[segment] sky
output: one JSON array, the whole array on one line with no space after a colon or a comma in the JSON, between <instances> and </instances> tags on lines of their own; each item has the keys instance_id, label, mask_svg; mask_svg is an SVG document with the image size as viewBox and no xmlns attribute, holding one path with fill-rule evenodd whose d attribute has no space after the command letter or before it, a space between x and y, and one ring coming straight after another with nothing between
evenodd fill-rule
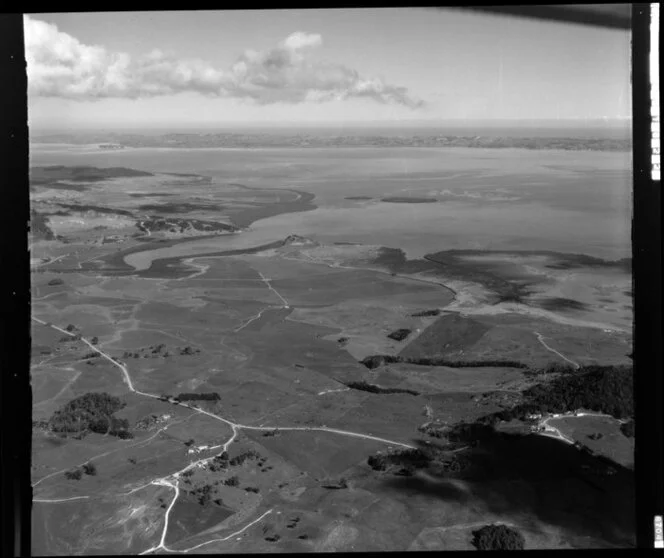
<instances>
[{"instance_id":1,"label":"sky","mask_svg":"<svg viewBox=\"0 0 664 558\"><path fill-rule=\"evenodd\" d=\"M65 129L203 127L257 123L344 123L460 120L623 119L631 117L630 58L630 35L628 31L465 12L457 9L392 8L368 9L136 12L34 14L25 16L26 59L28 64L29 122L32 129Z\"/></svg>"}]
</instances>

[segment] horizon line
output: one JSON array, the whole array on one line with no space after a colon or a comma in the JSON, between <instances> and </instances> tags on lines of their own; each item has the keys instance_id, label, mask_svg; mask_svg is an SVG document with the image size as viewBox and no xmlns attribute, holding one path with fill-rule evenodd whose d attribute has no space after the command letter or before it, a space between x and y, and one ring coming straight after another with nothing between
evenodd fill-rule
<instances>
[{"instance_id":1,"label":"horizon line","mask_svg":"<svg viewBox=\"0 0 664 558\"><path fill-rule=\"evenodd\" d=\"M596 118L582 119L578 118L556 119L445 119L434 121L426 120L381 120L347 121L314 120L306 121L230 121L210 123L173 123L136 125L132 126L100 124L85 126L76 125L71 127L40 125L30 125L29 128L36 133L59 131L78 132L107 131L169 130L210 130L227 128L231 129L244 128L305 128L318 127L335 128L408 127L434 128L449 125L456 125L461 127L476 125L489 126L510 124L514 126L547 125L554 127L560 127L572 124L578 126L598 125L605 126L617 125L624 126L631 124L632 117L619 118Z\"/></svg>"}]
</instances>

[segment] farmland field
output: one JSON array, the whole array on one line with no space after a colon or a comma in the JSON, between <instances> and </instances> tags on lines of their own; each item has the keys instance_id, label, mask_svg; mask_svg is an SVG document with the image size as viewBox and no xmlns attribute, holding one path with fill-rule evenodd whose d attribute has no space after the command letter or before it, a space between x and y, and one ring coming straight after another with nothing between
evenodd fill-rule
<instances>
[{"instance_id":1,"label":"farmland field","mask_svg":"<svg viewBox=\"0 0 664 558\"><path fill-rule=\"evenodd\" d=\"M544 378L538 371L552 363L573 367L630 365L632 315L626 154L456 148L167 149L143 148L108 150L39 146L32 150L32 206L55 236L32 231L33 552L39 555L184 552L217 553L469 549L474 527L494 520L519 527L529 548L615 548L634 544L630 515L632 446L616 421L573 417L552 424L593 451L592 457L554 439L532 435L487 443L467 454L501 472L517 468L517 458L547 471L549 476L448 478L423 469L409 475L374 469L367 462L371 455L434 444L420 428L425 423L452 425L473 421L507 407L500 397L515 397ZM51 418L91 392L120 398L113 420L127 429L53 431ZM614 461L618 474L592 477L594 453ZM384 358L377 367L365 365L373 357Z\"/></svg>"}]
</instances>

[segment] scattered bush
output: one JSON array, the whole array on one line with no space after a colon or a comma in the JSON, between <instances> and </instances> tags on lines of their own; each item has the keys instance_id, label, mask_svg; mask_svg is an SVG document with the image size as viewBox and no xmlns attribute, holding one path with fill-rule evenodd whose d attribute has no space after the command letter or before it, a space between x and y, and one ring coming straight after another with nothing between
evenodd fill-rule
<instances>
[{"instance_id":1,"label":"scattered bush","mask_svg":"<svg viewBox=\"0 0 664 558\"><path fill-rule=\"evenodd\" d=\"M87 475L94 476L97 474L97 470L95 465L93 463L89 462L82 466L83 473Z\"/></svg>"},{"instance_id":2,"label":"scattered bush","mask_svg":"<svg viewBox=\"0 0 664 558\"><path fill-rule=\"evenodd\" d=\"M82 477L82 470L77 468L77 469L70 470L65 472L64 475L66 479L71 480L80 480Z\"/></svg>"},{"instance_id":3,"label":"scattered bush","mask_svg":"<svg viewBox=\"0 0 664 558\"><path fill-rule=\"evenodd\" d=\"M479 550L523 550L525 545L525 540L522 534L515 530L504 525L488 525L472 533L474 534L473 545Z\"/></svg>"},{"instance_id":4,"label":"scattered bush","mask_svg":"<svg viewBox=\"0 0 664 558\"><path fill-rule=\"evenodd\" d=\"M193 355L199 353L200 353L200 349L195 349L189 346L187 346L179 350L179 354L182 355Z\"/></svg>"},{"instance_id":5,"label":"scattered bush","mask_svg":"<svg viewBox=\"0 0 664 558\"><path fill-rule=\"evenodd\" d=\"M239 484L239 478L236 476L232 476L224 480L224 485L233 487L237 487Z\"/></svg>"},{"instance_id":6,"label":"scattered bush","mask_svg":"<svg viewBox=\"0 0 664 558\"><path fill-rule=\"evenodd\" d=\"M256 487L245 487L244 490L248 492L255 493L259 493L260 491L260 489Z\"/></svg>"},{"instance_id":7,"label":"scattered bush","mask_svg":"<svg viewBox=\"0 0 664 558\"><path fill-rule=\"evenodd\" d=\"M322 483L321 487L328 489L344 489L348 488L348 484L345 478L341 478L337 481L333 480L327 480Z\"/></svg>"},{"instance_id":8,"label":"scattered bush","mask_svg":"<svg viewBox=\"0 0 664 558\"><path fill-rule=\"evenodd\" d=\"M189 492L190 496L197 498L199 504L203 506L208 504L211 500L212 491L214 490L213 486L207 484L200 487L194 489Z\"/></svg>"},{"instance_id":9,"label":"scattered bush","mask_svg":"<svg viewBox=\"0 0 664 558\"><path fill-rule=\"evenodd\" d=\"M47 282L47 284L50 286L57 286L65 284L63 283L65 282L61 279L59 278L55 278Z\"/></svg>"},{"instance_id":10,"label":"scattered bush","mask_svg":"<svg viewBox=\"0 0 664 558\"><path fill-rule=\"evenodd\" d=\"M403 328L401 328L387 335L387 337L397 341L401 341L405 339L411 334L412 330Z\"/></svg>"}]
</instances>

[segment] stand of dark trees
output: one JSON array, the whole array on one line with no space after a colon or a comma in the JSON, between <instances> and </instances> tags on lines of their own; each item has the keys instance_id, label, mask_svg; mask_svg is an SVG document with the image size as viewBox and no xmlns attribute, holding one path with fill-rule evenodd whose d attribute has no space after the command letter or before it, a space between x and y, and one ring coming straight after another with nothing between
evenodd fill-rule
<instances>
[{"instance_id":1,"label":"stand of dark trees","mask_svg":"<svg viewBox=\"0 0 664 558\"><path fill-rule=\"evenodd\" d=\"M228 454L225 450L223 453L215 457L209 462L208 466L209 470L213 472L217 472L221 470L227 469L229 465L229 459Z\"/></svg>"},{"instance_id":2,"label":"stand of dark trees","mask_svg":"<svg viewBox=\"0 0 664 558\"><path fill-rule=\"evenodd\" d=\"M223 483L224 485L229 486L235 487L239 486L239 477L234 475L224 480Z\"/></svg>"},{"instance_id":3,"label":"stand of dark trees","mask_svg":"<svg viewBox=\"0 0 664 558\"><path fill-rule=\"evenodd\" d=\"M344 489L348 488L348 483L345 478L341 478L337 480L324 480L321 486L326 489Z\"/></svg>"},{"instance_id":4,"label":"stand of dark trees","mask_svg":"<svg viewBox=\"0 0 664 558\"><path fill-rule=\"evenodd\" d=\"M563 374L576 373L576 369L571 365L567 363L556 362L551 362L546 365L542 367L533 369L524 373L530 376L534 376L552 374Z\"/></svg>"},{"instance_id":5,"label":"stand of dark trees","mask_svg":"<svg viewBox=\"0 0 664 558\"><path fill-rule=\"evenodd\" d=\"M229 460L229 464L232 466L238 466L242 464L249 459L258 459L261 457L259 453L253 450L249 450L245 452L234 457Z\"/></svg>"},{"instance_id":6,"label":"stand of dark trees","mask_svg":"<svg viewBox=\"0 0 664 558\"><path fill-rule=\"evenodd\" d=\"M525 539L521 533L505 525L488 525L478 530L473 532L473 545L479 550L523 550L525 545Z\"/></svg>"},{"instance_id":7,"label":"stand of dark trees","mask_svg":"<svg viewBox=\"0 0 664 558\"><path fill-rule=\"evenodd\" d=\"M436 316L440 314L442 312L438 309L434 309L430 310L426 310L418 312L411 314L412 317L423 317Z\"/></svg>"},{"instance_id":8,"label":"stand of dark trees","mask_svg":"<svg viewBox=\"0 0 664 558\"><path fill-rule=\"evenodd\" d=\"M66 479L71 480L79 480L81 479L83 474L82 470L77 468L77 469L70 470L65 472L64 475Z\"/></svg>"},{"instance_id":9,"label":"stand of dark trees","mask_svg":"<svg viewBox=\"0 0 664 558\"><path fill-rule=\"evenodd\" d=\"M576 374L566 374L546 383L536 385L522 393L529 402L496 414L499 420L523 419L528 413L558 413L571 412L581 408L608 414L618 418L634 417L633 370L631 366L599 366L594 365L580 368Z\"/></svg>"},{"instance_id":10,"label":"stand of dark trees","mask_svg":"<svg viewBox=\"0 0 664 558\"><path fill-rule=\"evenodd\" d=\"M634 421L633 419L626 422L621 425L620 429L623 434L624 435L629 438L633 438L634 436L635 428Z\"/></svg>"},{"instance_id":11,"label":"stand of dark trees","mask_svg":"<svg viewBox=\"0 0 664 558\"><path fill-rule=\"evenodd\" d=\"M417 396L421 394L416 391L407 389L397 388L383 388L379 386L362 381L358 381L356 382L349 382L345 384L348 388L379 394L390 394L403 393Z\"/></svg>"},{"instance_id":12,"label":"stand of dark trees","mask_svg":"<svg viewBox=\"0 0 664 558\"><path fill-rule=\"evenodd\" d=\"M374 369L385 364L400 363L406 363L427 366L442 366L455 368L476 367L498 367L519 368L524 369L529 367L525 364L520 362L507 360L459 361L455 361L440 357L428 358L407 358L399 356L387 355L373 355L365 358L359 362L369 369Z\"/></svg>"},{"instance_id":13,"label":"stand of dark trees","mask_svg":"<svg viewBox=\"0 0 664 558\"><path fill-rule=\"evenodd\" d=\"M501 421L526 420L529 414L562 413L585 409L611 415L617 418L631 418L634 414L633 375L631 366L593 366L580 368L576 374L565 374L551 381L531 387L523 392L526 402L477 419L474 424L492 428ZM433 437L450 437L447 429L438 429L434 426L426 425L419 430ZM622 425L621 429L626 436L633 432L633 420ZM480 434L479 430L472 435Z\"/></svg>"},{"instance_id":14,"label":"stand of dark trees","mask_svg":"<svg viewBox=\"0 0 664 558\"><path fill-rule=\"evenodd\" d=\"M129 431L129 424L127 419L121 419L114 417L114 413L124 408L126 404L118 398L106 393L88 393L72 400L59 409L55 411L49 420L50 429L56 432L84 434L89 431L97 433L114 435L124 439L133 437Z\"/></svg>"},{"instance_id":15,"label":"stand of dark trees","mask_svg":"<svg viewBox=\"0 0 664 558\"><path fill-rule=\"evenodd\" d=\"M413 330L402 328L401 328L387 335L387 337L397 341L401 341L405 339L409 336L412 331Z\"/></svg>"},{"instance_id":16,"label":"stand of dark trees","mask_svg":"<svg viewBox=\"0 0 664 558\"><path fill-rule=\"evenodd\" d=\"M93 463L89 462L82 466L69 470L64 473L65 478L69 480L80 480L83 474L91 476L95 476L97 473L96 467Z\"/></svg>"},{"instance_id":17,"label":"stand of dark trees","mask_svg":"<svg viewBox=\"0 0 664 558\"><path fill-rule=\"evenodd\" d=\"M181 393L175 397L176 400L181 401L192 401L201 400L216 401L220 400L219 394L215 392L209 393Z\"/></svg>"}]
</instances>

